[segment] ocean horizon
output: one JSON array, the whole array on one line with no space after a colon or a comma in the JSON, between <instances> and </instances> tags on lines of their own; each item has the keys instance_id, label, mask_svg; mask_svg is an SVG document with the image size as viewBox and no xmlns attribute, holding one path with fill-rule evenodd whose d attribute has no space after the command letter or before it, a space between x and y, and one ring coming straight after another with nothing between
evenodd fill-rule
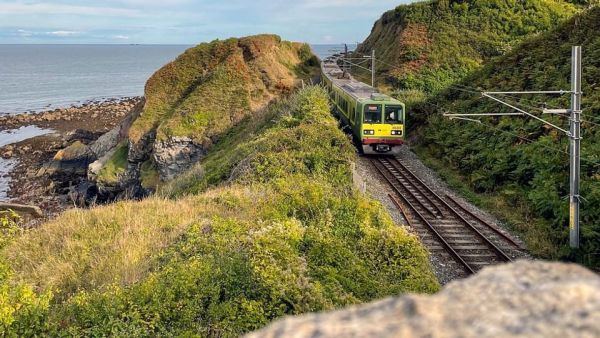
<instances>
[{"instance_id":1,"label":"ocean horizon","mask_svg":"<svg viewBox=\"0 0 600 338\"><path fill-rule=\"evenodd\" d=\"M194 45L113 44L0 44L0 114L15 114L27 112L36 112L77 105L92 101L137 96L142 96L147 79L156 71ZM322 58L342 50L344 44L310 44L316 54ZM349 49L354 49L356 44L349 44Z\"/></svg>"}]
</instances>

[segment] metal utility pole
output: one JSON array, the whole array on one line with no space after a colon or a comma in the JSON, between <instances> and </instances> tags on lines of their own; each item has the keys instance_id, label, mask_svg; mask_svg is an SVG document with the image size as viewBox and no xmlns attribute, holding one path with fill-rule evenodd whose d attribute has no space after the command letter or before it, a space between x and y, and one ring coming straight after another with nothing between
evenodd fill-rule
<instances>
[{"instance_id":1,"label":"metal utility pole","mask_svg":"<svg viewBox=\"0 0 600 338\"><path fill-rule=\"evenodd\" d=\"M571 94L571 106L570 127L571 136L570 147L570 246L573 248L579 248L580 218L580 169L581 135L580 131L581 125L581 106L582 92L581 88L582 76L582 59L580 46L574 46L572 50Z\"/></svg>"},{"instance_id":2,"label":"metal utility pole","mask_svg":"<svg viewBox=\"0 0 600 338\"><path fill-rule=\"evenodd\" d=\"M348 72L348 68L349 68L347 63L348 55L348 45L346 44L344 44L344 55L342 68L343 70L343 76L345 79Z\"/></svg>"},{"instance_id":3,"label":"metal utility pole","mask_svg":"<svg viewBox=\"0 0 600 338\"><path fill-rule=\"evenodd\" d=\"M345 57L341 58L343 63L343 68L347 66L349 70L353 66L357 67L364 70L371 72L371 82L373 89L375 86L375 69L376 65L375 50L372 50L371 55L365 55L361 58L359 57L355 58L351 58L347 57L347 44L346 49ZM370 60L371 62L371 66L369 69L367 65L362 65ZM347 73L344 68L344 75Z\"/></svg>"},{"instance_id":4,"label":"metal utility pole","mask_svg":"<svg viewBox=\"0 0 600 338\"><path fill-rule=\"evenodd\" d=\"M573 46L572 51L571 90L545 91L498 92L483 92L482 95L493 100L509 107L520 113L463 114L443 114L451 119L461 119L480 123L481 121L468 117L481 116L528 116L546 124L565 133L570 139L570 177L569 220L570 248L579 248L580 244L579 236L580 232L580 171L581 135L580 130L581 126L582 74L582 61L581 46ZM515 106L505 102L494 96L506 94L516 95L531 94L571 94L571 105L570 109L543 109L544 114L570 114L570 130L566 130L552 123Z\"/></svg>"},{"instance_id":5,"label":"metal utility pole","mask_svg":"<svg viewBox=\"0 0 600 338\"><path fill-rule=\"evenodd\" d=\"M372 74L372 87L375 88L375 75L376 71L375 67L376 67L375 49L373 49L371 55L372 68L371 66Z\"/></svg>"}]
</instances>

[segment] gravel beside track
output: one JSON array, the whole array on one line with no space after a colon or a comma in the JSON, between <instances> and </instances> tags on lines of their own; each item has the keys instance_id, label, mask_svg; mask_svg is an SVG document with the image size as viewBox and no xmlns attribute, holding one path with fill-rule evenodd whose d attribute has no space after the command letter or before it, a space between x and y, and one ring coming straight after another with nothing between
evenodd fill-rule
<instances>
[{"instance_id":1,"label":"gravel beside track","mask_svg":"<svg viewBox=\"0 0 600 338\"><path fill-rule=\"evenodd\" d=\"M432 170L428 168L406 147L402 147L396 151L396 157L413 173L451 206L459 211L461 207L473 213L476 217L465 217L469 223L478 228L482 226L477 217L493 226L508 237L514 239L517 245L524 247L523 243L515 236L509 233L504 225L492 216L469 203L449 188ZM368 194L382 203L387 209L396 223L406 228L417 235L417 229L411 229L398 208L389 197L398 195L371 162L372 158L362 156L357 160L356 173L364 183L362 185ZM455 258L449 253L443 250L431 248L430 253L430 260L440 283L445 284L452 280L468 276L468 272L456 262ZM509 250L505 251L511 259L528 258L528 254L523 250ZM497 234L487 235L490 241L501 247L507 243L503 236ZM432 246L431 241L423 241L426 247Z\"/></svg>"}]
</instances>

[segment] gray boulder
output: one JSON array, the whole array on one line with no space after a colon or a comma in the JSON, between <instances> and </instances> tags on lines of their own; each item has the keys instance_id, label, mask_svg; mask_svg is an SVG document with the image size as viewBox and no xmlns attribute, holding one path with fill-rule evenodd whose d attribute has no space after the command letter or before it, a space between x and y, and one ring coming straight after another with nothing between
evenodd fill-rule
<instances>
[{"instance_id":1,"label":"gray boulder","mask_svg":"<svg viewBox=\"0 0 600 338\"><path fill-rule=\"evenodd\" d=\"M90 147L91 149L98 158L105 156L108 152L115 148L120 141L120 127L118 126L108 132L99 137Z\"/></svg>"},{"instance_id":2,"label":"gray boulder","mask_svg":"<svg viewBox=\"0 0 600 338\"><path fill-rule=\"evenodd\" d=\"M98 139L102 133L94 132L87 130L80 129L76 129L66 133L63 137L65 144L70 144L76 141L80 141L85 144L88 144Z\"/></svg>"},{"instance_id":3,"label":"gray boulder","mask_svg":"<svg viewBox=\"0 0 600 338\"><path fill-rule=\"evenodd\" d=\"M172 179L188 169L205 155L206 151L203 146L194 143L192 139L187 137L171 137L166 140L156 140L154 144L153 158L162 179L164 181Z\"/></svg>"},{"instance_id":4,"label":"gray boulder","mask_svg":"<svg viewBox=\"0 0 600 338\"><path fill-rule=\"evenodd\" d=\"M96 160L96 156L88 146L79 141L75 141L74 143L56 153L52 160L46 165L40 169L37 176L47 175L55 179L66 181L73 179L75 177L86 177L89 164Z\"/></svg>"},{"instance_id":5,"label":"gray boulder","mask_svg":"<svg viewBox=\"0 0 600 338\"><path fill-rule=\"evenodd\" d=\"M40 218L44 216L44 214L40 208L36 206L32 205L17 204L13 203L5 202L0 202L0 211L6 211L11 210L22 216L27 216L35 218Z\"/></svg>"},{"instance_id":6,"label":"gray boulder","mask_svg":"<svg viewBox=\"0 0 600 338\"><path fill-rule=\"evenodd\" d=\"M383 338L400 337L565 337L600 337L600 276L575 264L521 261L511 264L487 268L471 278L449 284L439 293L431 296L411 295L389 299L328 313L313 314L283 319L260 331L247 335L248 338L286 337L379 337Z\"/></svg>"}]
</instances>

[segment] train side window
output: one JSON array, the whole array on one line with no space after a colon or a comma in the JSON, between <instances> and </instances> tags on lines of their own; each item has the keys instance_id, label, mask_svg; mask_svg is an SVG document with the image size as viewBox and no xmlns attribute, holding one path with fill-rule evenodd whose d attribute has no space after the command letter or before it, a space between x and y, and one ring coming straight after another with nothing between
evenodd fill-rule
<instances>
[{"instance_id":1,"label":"train side window","mask_svg":"<svg viewBox=\"0 0 600 338\"><path fill-rule=\"evenodd\" d=\"M385 123L388 124L402 124L403 122L402 116L403 114L403 110L401 106L386 106L385 111Z\"/></svg>"},{"instance_id":2,"label":"train side window","mask_svg":"<svg viewBox=\"0 0 600 338\"><path fill-rule=\"evenodd\" d=\"M364 111L364 121L365 123L369 123L376 124L381 123L382 119L381 118L381 105L366 105Z\"/></svg>"},{"instance_id":3,"label":"train side window","mask_svg":"<svg viewBox=\"0 0 600 338\"><path fill-rule=\"evenodd\" d=\"M355 107L352 107L351 109L350 116L349 120L353 122L354 122L355 115L356 111Z\"/></svg>"}]
</instances>

